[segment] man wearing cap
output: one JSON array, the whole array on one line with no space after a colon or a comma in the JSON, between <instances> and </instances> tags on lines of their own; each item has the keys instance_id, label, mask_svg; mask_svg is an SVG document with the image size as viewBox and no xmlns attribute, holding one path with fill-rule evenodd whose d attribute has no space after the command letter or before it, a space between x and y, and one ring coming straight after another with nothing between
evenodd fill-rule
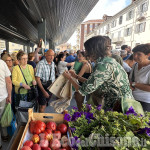
<instances>
[{"instance_id":1,"label":"man wearing cap","mask_svg":"<svg viewBox=\"0 0 150 150\"><path fill-rule=\"evenodd\" d=\"M54 51L51 49L49 49L45 54L45 58L38 63L37 66L36 76L36 80L38 85L39 99L38 97L39 106L40 104L39 112L43 113L45 111L46 105L48 102L50 98L51 94L47 88L51 85L51 83L55 81L55 66L53 61L54 57Z\"/></svg>"},{"instance_id":2,"label":"man wearing cap","mask_svg":"<svg viewBox=\"0 0 150 150\"><path fill-rule=\"evenodd\" d=\"M127 56L123 58L124 61L128 59L130 57L131 53L131 48L127 45L122 45L121 48L121 50L123 50L127 52Z\"/></svg>"},{"instance_id":3,"label":"man wearing cap","mask_svg":"<svg viewBox=\"0 0 150 150\"><path fill-rule=\"evenodd\" d=\"M67 58L66 56L66 62L70 63L75 61L75 57L72 55L74 55L74 51L72 50L70 50L70 54ZM71 68L69 65L68 70Z\"/></svg>"}]
</instances>

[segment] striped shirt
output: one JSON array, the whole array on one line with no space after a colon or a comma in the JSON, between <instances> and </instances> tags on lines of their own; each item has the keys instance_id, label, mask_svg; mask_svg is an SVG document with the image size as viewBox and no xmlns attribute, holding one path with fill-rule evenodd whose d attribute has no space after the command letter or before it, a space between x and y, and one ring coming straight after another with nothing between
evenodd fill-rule
<instances>
[{"instance_id":1,"label":"striped shirt","mask_svg":"<svg viewBox=\"0 0 150 150\"><path fill-rule=\"evenodd\" d=\"M37 64L36 71L36 75L34 76L40 77L41 80L43 80L43 82L47 82L49 79L49 77L51 81L52 80L53 83L55 80L55 65L53 61L51 64L47 64L49 63L45 60L47 59L44 59L42 60ZM50 70L51 72L51 79L50 77Z\"/></svg>"}]
</instances>

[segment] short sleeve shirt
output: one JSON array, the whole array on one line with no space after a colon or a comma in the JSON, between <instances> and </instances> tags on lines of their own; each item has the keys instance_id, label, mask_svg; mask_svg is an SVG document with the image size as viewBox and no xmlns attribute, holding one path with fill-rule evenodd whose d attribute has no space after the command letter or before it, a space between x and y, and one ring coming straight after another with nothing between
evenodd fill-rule
<instances>
[{"instance_id":1,"label":"short sleeve shirt","mask_svg":"<svg viewBox=\"0 0 150 150\"><path fill-rule=\"evenodd\" d=\"M55 80L55 65L53 61L51 64L48 64L48 63L45 58L39 62L36 67L36 75L34 76L41 77L39 78L43 80L43 82L47 82L49 79L52 80L53 83ZM51 76L50 74L51 72Z\"/></svg>"},{"instance_id":2,"label":"short sleeve shirt","mask_svg":"<svg viewBox=\"0 0 150 150\"><path fill-rule=\"evenodd\" d=\"M134 82L139 83L146 84L150 85L150 65L143 67L139 70L138 69L138 63L135 63L132 68L129 78L131 82L133 82L132 80L132 76L133 74ZM137 88L135 88L132 92L135 99L146 103L150 103L150 92L144 91ZM133 73L133 69L134 71L134 76Z\"/></svg>"},{"instance_id":3,"label":"short sleeve shirt","mask_svg":"<svg viewBox=\"0 0 150 150\"><path fill-rule=\"evenodd\" d=\"M123 68L124 68L126 72L131 73L129 72L133 69L125 62L123 62Z\"/></svg>"},{"instance_id":4,"label":"short sleeve shirt","mask_svg":"<svg viewBox=\"0 0 150 150\"><path fill-rule=\"evenodd\" d=\"M11 74L11 73L6 64L3 60L0 60L0 101L5 100L3 99L7 98L8 94L6 86L6 83L5 78L10 76Z\"/></svg>"},{"instance_id":5,"label":"short sleeve shirt","mask_svg":"<svg viewBox=\"0 0 150 150\"><path fill-rule=\"evenodd\" d=\"M61 60L58 64L58 73L60 74L64 73L63 72L68 70L67 65L69 63L62 61Z\"/></svg>"},{"instance_id":6,"label":"short sleeve shirt","mask_svg":"<svg viewBox=\"0 0 150 150\"><path fill-rule=\"evenodd\" d=\"M36 68L36 63L33 61L28 61L28 65L29 64L34 68Z\"/></svg>"},{"instance_id":7,"label":"short sleeve shirt","mask_svg":"<svg viewBox=\"0 0 150 150\"><path fill-rule=\"evenodd\" d=\"M129 83L128 76L123 67L112 58L108 57L104 57L106 58L99 58L96 62L95 66L93 69L93 71L87 81L83 83L79 90L80 94L84 96L90 94L94 92L96 92L96 95L99 96L103 95L104 97L104 108L105 110L112 109L114 104L117 100L119 100L121 101L122 96L124 97L133 98L131 89L130 88Z\"/></svg>"}]
</instances>

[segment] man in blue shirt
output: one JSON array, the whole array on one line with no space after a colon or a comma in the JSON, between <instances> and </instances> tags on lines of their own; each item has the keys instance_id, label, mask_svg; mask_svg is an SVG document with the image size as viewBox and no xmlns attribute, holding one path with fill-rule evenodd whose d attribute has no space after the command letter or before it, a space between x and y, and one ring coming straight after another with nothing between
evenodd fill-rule
<instances>
[{"instance_id":1,"label":"man in blue shirt","mask_svg":"<svg viewBox=\"0 0 150 150\"><path fill-rule=\"evenodd\" d=\"M127 51L127 56L123 58L124 61L128 59L129 58L131 54L131 49L127 46L129 45L122 45L121 48L121 50L123 50Z\"/></svg>"}]
</instances>

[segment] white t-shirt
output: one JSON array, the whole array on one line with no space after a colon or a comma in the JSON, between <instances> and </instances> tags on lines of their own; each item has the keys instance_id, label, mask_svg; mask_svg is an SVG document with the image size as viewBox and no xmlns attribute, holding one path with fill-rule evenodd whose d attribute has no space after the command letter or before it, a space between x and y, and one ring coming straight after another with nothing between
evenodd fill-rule
<instances>
[{"instance_id":1,"label":"white t-shirt","mask_svg":"<svg viewBox=\"0 0 150 150\"><path fill-rule=\"evenodd\" d=\"M132 69L126 62L123 62L123 67L125 71L129 73Z\"/></svg>"},{"instance_id":2,"label":"white t-shirt","mask_svg":"<svg viewBox=\"0 0 150 150\"><path fill-rule=\"evenodd\" d=\"M61 61L58 63L58 73L59 75L63 73L64 71L68 71L67 64L67 62Z\"/></svg>"},{"instance_id":3,"label":"white t-shirt","mask_svg":"<svg viewBox=\"0 0 150 150\"><path fill-rule=\"evenodd\" d=\"M7 98L8 94L6 86L5 77L9 77L11 74L9 69L8 68L6 63L2 60L0 60L0 102L6 98Z\"/></svg>"},{"instance_id":4,"label":"white t-shirt","mask_svg":"<svg viewBox=\"0 0 150 150\"><path fill-rule=\"evenodd\" d=\"M149 84L150 86L150 65L143 67L139 70L138 69L138 65L139 64L135 63L132 68L132 70L130 74L130 81L133 81L131 80L132 78L132 74L134 69L134 80L135 80L134 82L138 83ZM137 88L134 88L136 89L132 91L134 92L132 92L135 99L141 101L141 102L150 103L150 92L144 91Z\"/></svg>"}]
</instances>

